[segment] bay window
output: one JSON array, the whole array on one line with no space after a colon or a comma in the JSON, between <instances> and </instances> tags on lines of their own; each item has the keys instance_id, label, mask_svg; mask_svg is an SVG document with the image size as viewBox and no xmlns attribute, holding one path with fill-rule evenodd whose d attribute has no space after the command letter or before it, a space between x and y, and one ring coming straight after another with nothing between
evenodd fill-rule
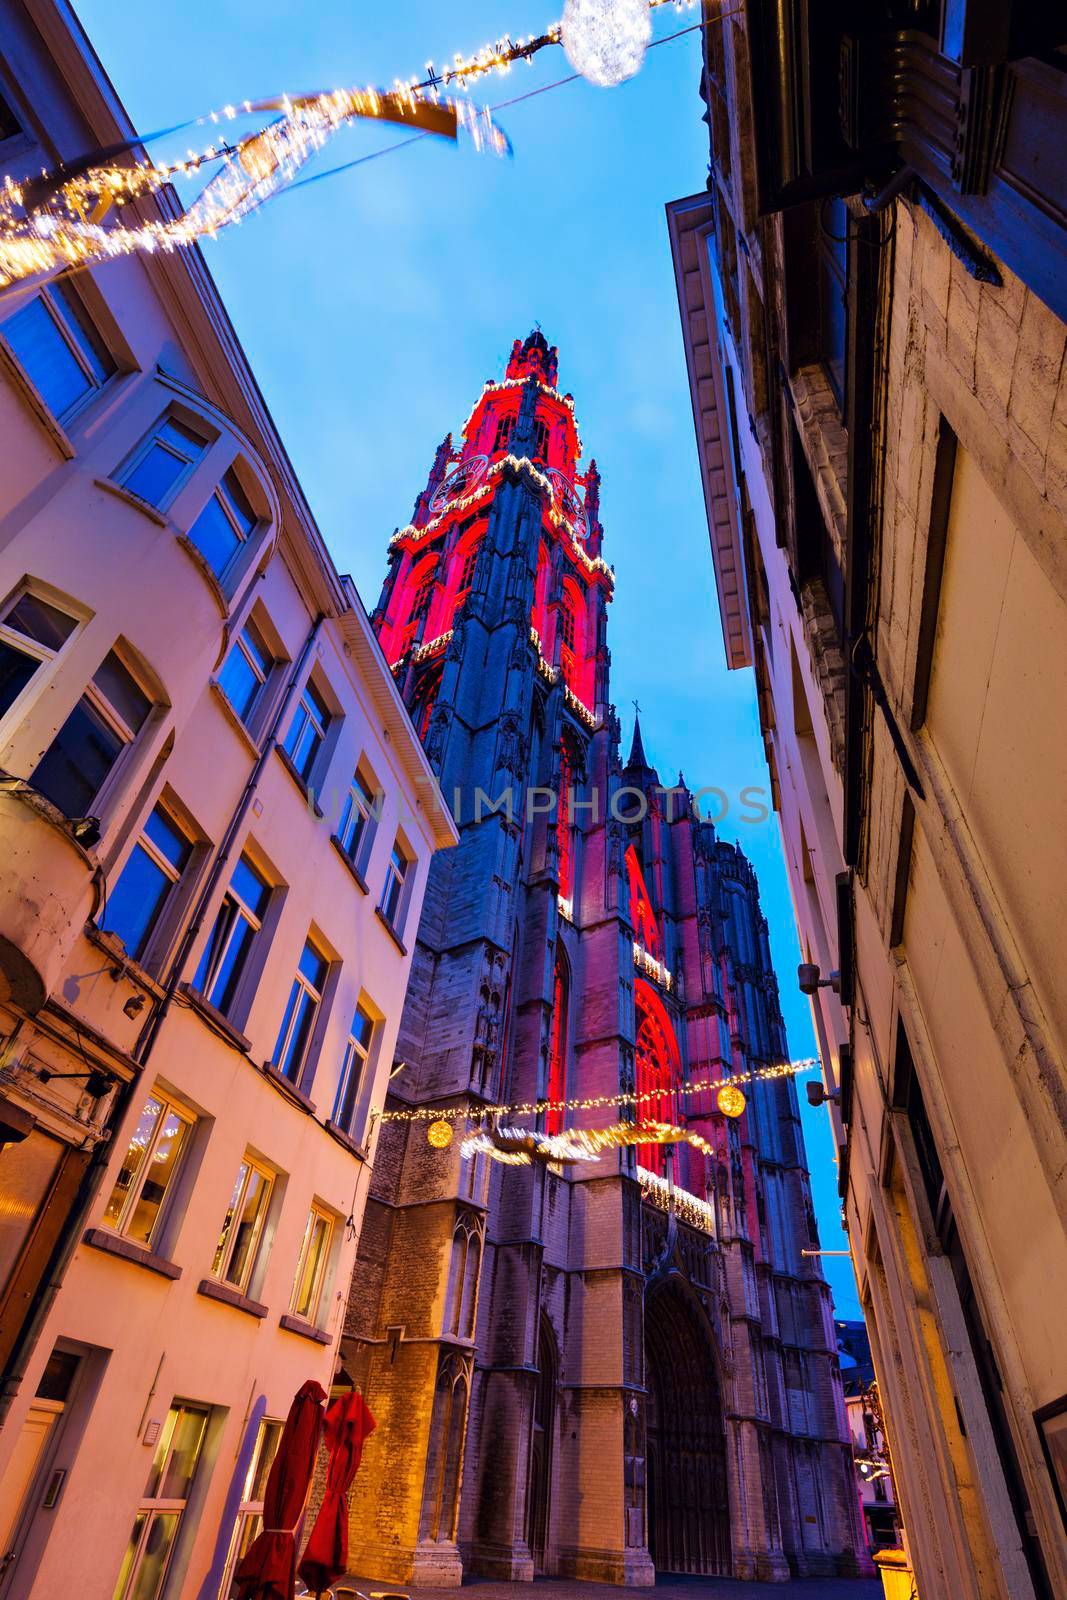
<instances>
[{"instance_id":1,"label":"bay window","mask_svg":"<svg viewBox=\"0 0 1067 1600\"><path fill-rule=\"evenodd\" d=\"M44 665L53 660L79 626L78 621L24 585L12 594L0 608L0 716L5 714Z\"/></svg>"},{"instance_id":2,"label":"bay window","mask_svg":"<svg viewBox=\"0 0 1067 1600\"><path fill-rule=\"evenodd\" d=\"M188 538L201 554L216 577L221 579L255 528L258 519L250 504L235 470L231 467L223 475L213 494L189 530Z\"/></svg>"},{"instance_id":3,"label":"bay window","mask_svg":"<svg viewBox=\"0 0 1067 1600\"><path fill-rule=\"evenodd\" d=\"M117 763L142 730L153 708L153 702L114 649L104 659L87 688L32 774L33 786L69 817L87 816Z\"/></svg>"},{"instance_id":4,"label":"bay window","mask_svg":"<svg viewBox=\"0 0 1067 1600\"><path fill-rule=\"evenodd\" d=\"M169 413L160 420L152 433L123 468L119 481L124 488L157 509L165 509L203 456L211 441L207 436Z\"/></svg>"},{"instance_id":5,"label":"bay window","mask_svg":"<svg viewBox=\"0 0 1067 1600\"><path fill-rule=\"evenodd\" d=\"M194 845L186 830L167 807L161 803L154 808L107 901L101 927L120 936L131 959L141 961L165 909L180 881L193 853Z\"/></svg>"},{"instance_id":6,"label":"bay window","mask_svg":"<svg viewBox=\"0 0 1067 1600\"><path fill-rule=\"evenodd\" d=\"M65 283L54 282L43 288L37 296L0 324L0 334L52 414L58 421L66 421L92 394L104 386L116 371L116 364L74 287Z\"/></svg>"}]
</instances>

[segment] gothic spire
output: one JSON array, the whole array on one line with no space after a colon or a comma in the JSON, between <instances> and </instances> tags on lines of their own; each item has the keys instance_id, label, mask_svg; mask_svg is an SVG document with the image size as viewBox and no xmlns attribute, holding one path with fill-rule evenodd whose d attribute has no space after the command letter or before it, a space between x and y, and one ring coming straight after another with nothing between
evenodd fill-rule
<instances>
[{"instance_id":1,"label":"gothic spire","mask_svg":"<svg viewBox=\"0 0 1067 1600\"><path fill-rule=\"evenodd\" d=\"M644 751L639 719L639 711L635 710L634 730L631 747L626 767L639 767L648 769L649 765Z\"/></svg>"}]
</instances>

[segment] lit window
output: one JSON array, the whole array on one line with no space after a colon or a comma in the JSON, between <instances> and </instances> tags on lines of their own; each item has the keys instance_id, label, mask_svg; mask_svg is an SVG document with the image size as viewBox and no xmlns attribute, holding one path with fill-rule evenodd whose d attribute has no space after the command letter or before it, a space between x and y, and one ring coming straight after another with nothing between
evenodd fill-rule
<instances>
[{"instance_id":1,"label":"lit window","mask_svg":"<svg viewBox=\"0 0 1067 1600\"><path fill-rule=\"evenodd\" d=\"M212 1266L212 1274L242 1292L248 1288L261 1250L275 1174L246 1154L240 1165L218 1242Z\"/></svg>"},{"instance_id":2,"label":"lit window","mask_svg":"<svg viewBox=\"0 0 1067 1600\"><path fill-rule=\"evenodd\" d=\"M116 371L116 365L75 291L65 284L54 283L0 325L0 333L54 416L62 421L76 411L87 397L102 387Z\"/></svg>"},{"instance_id":3,"label":"lit window","mask_svg":"<svg viewBox=\"0 0 1067 1600\"><path fill-rule=\"evenodd\" d=\"M358 1004L346 1044L332 1120L338 1127L351 1134L361 1092L374 1032L374 1022L362 1005Z\"/></svg>"},{"instance_id":4,"label":"lit window","mask_svg":"<svg viewBox=\"0 0 1067 1600\"><path fill-rule=\"evenodd\" d=\"M159 1600L203 1449L210 1413L209 1408L183 1403L173 1403L159 1437L144 1494L135 1519L112 1600Z\"/></svg>"},{"instance_id":5,"label":"lit window","mask_svg":"<svg viewBox=\"0 0 1067 1600\"><path fill-rule=\"evenodd\" d=\"M208 439L173 416L165 416L158 424L148 441L137 453L123 473L120 481L127 490L158 509L164 509L208 447Z\"/></svg>"},{"instance_id":6,"label":"lit window","mask_svg":"<svg viewBox=\"0 0 1067 1600\"><path fill-rule=\"evenodd\" d=\"M133 743L152 711L152 702L114 650L109 653L33 773L33 786L69 817L86 816L123 752Z\"/></svg>"},{"instance_id":7,"label":"lit window","mask_svg":"<svg viewBox=\"0 0 1067 1600\"><path fill-rule=\"evenodd\" d=\"M218 682L237 715L247 726L261 702L264 689L275 663L275 658L260 629L252 618L248 620L228 654L219 673Z\"/></svg>"},{"instance_id":8,"label":"lit window","mask_svg":"<svg viewBox=\"0 0 1067 1600\"><path fill-rule=\"evenodd\" d=\"M305 1231L295 1280L291 1309L294 1314L314 1324L318 1323L324 1309L326 1273L335 1224L332 1216L313 1205L310 1211Z\"/></svg>"},{"instance_id":9,"label":"lit window","mask_svg":"<svg viewBox=\"0 0 1067 1600\"><path fill-rule=\"evenodd\" d=\"M324 743L331 716L323 698L316 686L308 680L282 746L303 782L308 782Z\"/></svg>"},{"instance_id":10,"label":"lit window","mask_svg":"<svg viewBox=\"0 0 1067 1600\"><path fill-rule=\"evenodd\" d=\"M121 937L130 957L141 960L173 890L179 882L192 854L193 843L183 828L164 806L157 805L148 818L142 835L134 847L108 899L101 926Z\"/></svg>"},{"instance_id":11,"label":"lit window","mask_svg":"<svg viewBox=\"0 0 1067 1600\"><path fill-rule=\"evenodd\" d=\"M364 776L357 768L350 784L339 829L338 840L349 859L357 865L366 855L373 833L373 826L380 813L382 797L374 793Z\"/></svg>"},{"instance_id":12,"label":"lit window","mask_svg":"<svg viewBox=\"0 0 1067 1600\"><path fill-rule=\"evenodd\" d=\"M380 904L380 908L386 920L395 931L399 932L404 908L404 893L411 863L398 837L393 847L386 873Z\"/></svg>"},{"instance_id":13,"label":"lit window","mask_svg":"<svg viewBox=\"0 0 1067 1600\"><path fill-rule=\"evenodd\" d=\"M242 856L234 870L230 885L221 905L194 979L194 988L221 1013L228 1014L232 1006L271 895L271 886L247 857Z\"/></svg>"},{"instance_id":14,"label":"lit window","mask_svg":"<svg viewBox=\"0 0 1067 1600\"><path fill-rule=\"evenodd\" d=\"M77 621L30 591L23 589L10 598L0 610L0 715L6 713L42 666L56 656L78 626Z\"/></svg>"},{"instance_id":15,"label":"lit window","mask_svg":"<svg viewBox=\"0 0 1067 1600\"><path fill-rule=\"evenodd\" d=\"M218 1600L229 1600L233 1584L233 1575L251 1544L263 1528L263 1506L267 1478L281 1439L283 1424L278 1420L265 1418L260 1422L253 1454L244 1481L222 1582L218 1591Z\"/></svg>"},{"instance_id":16,"label":"lit window","mask_svg":"<svg viewBox=\"0 0 1067 1600\"><path fill-rule=\"evenodd\" d=\"M272 1060L275 1067L293 1082L297 1082L306 1055L314 1023L322 997L330 962L309 939L305 944L292 985Z\"/></svg>"},{"instance_id":17,"label":"lit window","mask_svg":"<svg viewBox=\"0 0 1067 1600\"><path fill-rule=\"evenodd\" d=\"M157 1236L166 1198L181 1164L195 1120L191 1114L172 1103L161 1094L154 1093L148 1097L123 1159L113 1190L103 1216L105 1224L135 1241L148 1247Z\"/></svg>"},{"instance_id":18,"label":"lit window","mask_svg":"<svg viewBox=\"0 0 1067 1600\"><path fill-rule=\"evenodd\" d=\"M223 476L213 495L189 531L189 538L201 553L216 577L221 577L254 529L258 520L246 496L234 469L230 468Z\"/></svg>"}]
</instances>

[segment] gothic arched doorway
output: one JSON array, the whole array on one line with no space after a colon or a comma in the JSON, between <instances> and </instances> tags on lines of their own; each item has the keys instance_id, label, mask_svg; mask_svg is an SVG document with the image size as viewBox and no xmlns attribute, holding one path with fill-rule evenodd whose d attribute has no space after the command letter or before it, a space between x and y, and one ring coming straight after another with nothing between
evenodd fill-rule
<instances>
[{"instance_id":1,"label":"gothic arched doorway","mask_svg":"<svg viewBox=\"0 0 1067 1600\"><path fill-rule=\"evenodd\" d=\"M658 1573L729 1575L731 1567L724 1425L715 1354L700 1312L679 1287L667 1285L654 1290L645 1307L646 1447L649 1551Z\"/></svg>"},{"instance_id":2,"label":"gothic arched doorway","mask_svg":"<svg viewBox=\"0 0 1067 1600\"><path fill-rule=\"evenodd\" d=\"M552 1450L558 1377L558 1359L554 1334L546 1318L542 1314L538 1345L538 1372L534 1397L527 1497L526 1538L536 1574L546 1571L551 1495Z\"/></svg>"}]
</instances>

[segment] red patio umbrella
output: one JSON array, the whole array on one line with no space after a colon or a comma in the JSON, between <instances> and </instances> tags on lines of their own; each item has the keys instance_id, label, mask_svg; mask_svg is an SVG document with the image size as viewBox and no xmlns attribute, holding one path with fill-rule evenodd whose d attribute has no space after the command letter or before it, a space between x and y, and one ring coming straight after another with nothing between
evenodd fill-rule
<instances>
[{"instance_id":1,"label":"red patio umbrella","mask_svg":"<svg viewBox=\"0 0 1067 1600\"><path fill-rule=\"evenodd\" d=\"M329 1453L325 1495L299 1566L300 1575L306 1584L318 1594L347 1570L348 1550L348 1493L360 1463L364 1442L377 1423L358 1390L333 1402L325 1414L325 1438Z\"/></svg>"},{"instance_id":2,"label":"red patio umbrella","mask_svg":"<svg viewBox=\"0 0 1067 1600\"><path fill-rule=\"evenodd\" d=\"M241 1600L293 1600L295 1588L297 1530L305 1509L324 1420L322 1406L327 1394L317 1382L309 1381L301 1386L293 1400L267 1481L264 1497L263 1529L250 1546L235 1573Z\"/></svg>"}]
</instances>

